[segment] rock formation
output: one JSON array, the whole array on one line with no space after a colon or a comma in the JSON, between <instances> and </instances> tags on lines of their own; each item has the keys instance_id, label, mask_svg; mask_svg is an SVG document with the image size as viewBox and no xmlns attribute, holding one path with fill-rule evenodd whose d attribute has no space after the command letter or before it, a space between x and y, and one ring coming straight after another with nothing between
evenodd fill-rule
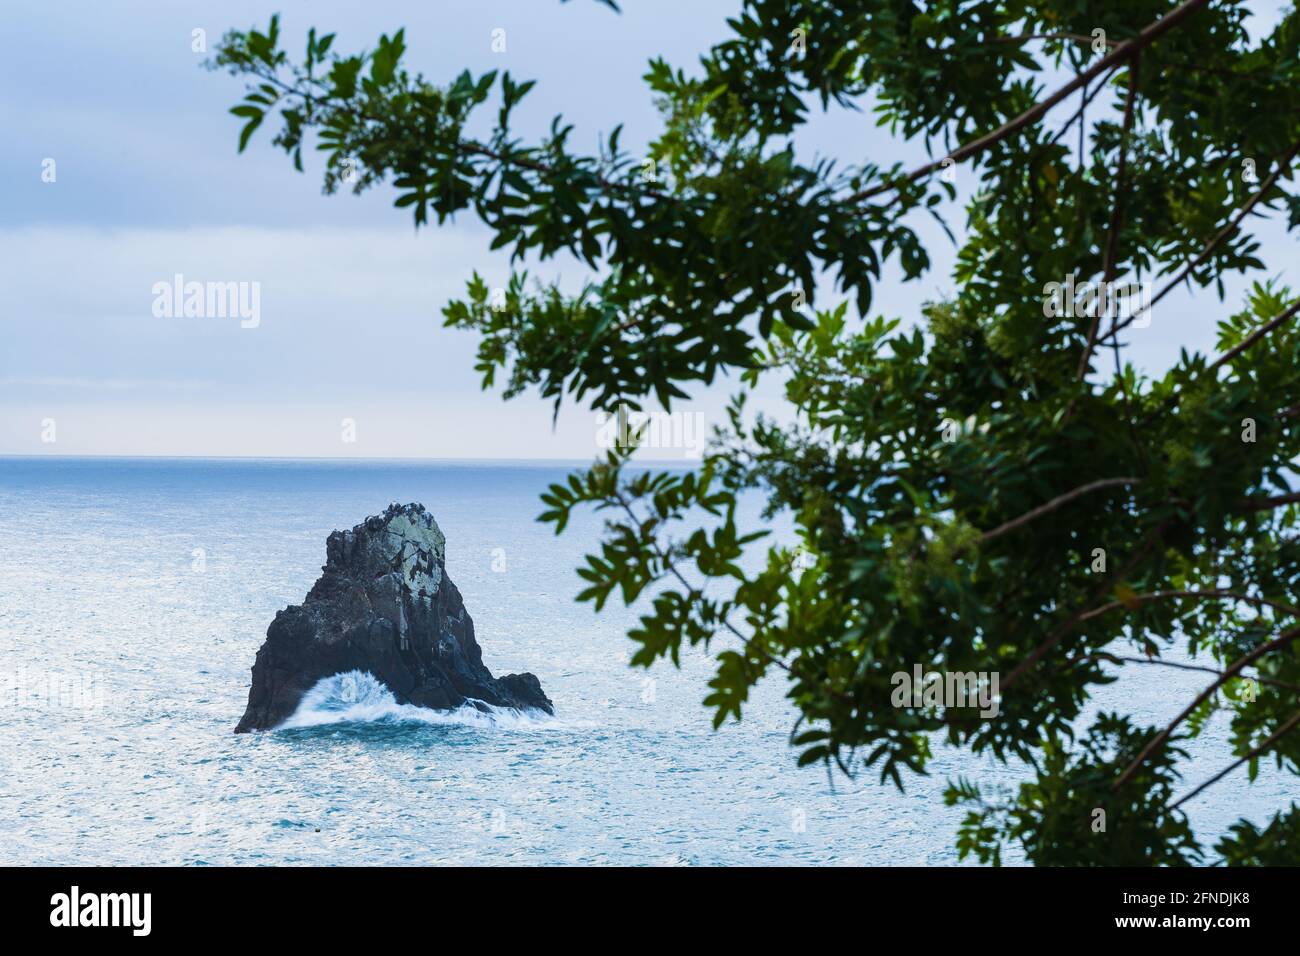
<instances>
[{"instance_id":1,"label":"rock formation","mask_svg":"<svg viewBox=\"0 0 1300 956\"><path fill-rule=\"evenodd\" d=\"M527 673L494 678L482 662L471 619L456 588L445 572L445 538L432 517L421 504L391 505L382 516L370 517L349 531L334 531L326 541L327 562L304 602L277 612L254 664L247 708L235 732L273 728L292 715L307 691L323 678L353 670L369 672L391 691L398 702L437 709L451 709L467 704L553 711L535 675Z\"/></svg>"}]
</instances>

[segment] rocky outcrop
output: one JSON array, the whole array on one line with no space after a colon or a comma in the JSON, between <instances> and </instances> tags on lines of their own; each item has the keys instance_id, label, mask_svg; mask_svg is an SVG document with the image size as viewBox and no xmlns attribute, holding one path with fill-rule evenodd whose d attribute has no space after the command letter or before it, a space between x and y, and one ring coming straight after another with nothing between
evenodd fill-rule
<instances>
[{"instance_id":1,"label":"rocky outcrop","mask_svg":"<svg viewBox=\"0 0 1300 956\"><path fill-rule=\"evenodd\" d=\"M452 709L467 704L553 711L535 675L524 673L494 678L483 662L471 619L457 589L445 572L445 538L432 517L421 504L391 505L382 516L371 517L348 531L334 531L326 541L327 561L304 602L278 612L254 663L248 704L235 732L273 728L291 716L308 690L324 677L355 670L370 673L390 690L398 702L436 709Z\"/></svg>"}]
</instances>

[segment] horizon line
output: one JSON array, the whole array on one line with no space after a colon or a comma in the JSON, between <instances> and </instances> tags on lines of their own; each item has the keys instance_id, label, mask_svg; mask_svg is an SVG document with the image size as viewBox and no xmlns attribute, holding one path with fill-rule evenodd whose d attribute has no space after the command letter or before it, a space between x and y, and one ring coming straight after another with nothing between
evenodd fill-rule
<instances>
[{"instance_id":1,"label":"horizon line","mask_svg":"<svg viewBox=\"0 0 1300 956\"><path fill-rule=\"evenodd\" d=\"M0 452L0 460L124 460L147 461L256 461L307 462L442 463L558 464L569 465L587 465L599 459L561 458L456 457L345 456L276 456L254 455L182 455L78 454L51 453L47 454L13 453ZM688 465L699 462L694 459L640 459L627 462L636 465Z\"/></svg>"}]
</instances>

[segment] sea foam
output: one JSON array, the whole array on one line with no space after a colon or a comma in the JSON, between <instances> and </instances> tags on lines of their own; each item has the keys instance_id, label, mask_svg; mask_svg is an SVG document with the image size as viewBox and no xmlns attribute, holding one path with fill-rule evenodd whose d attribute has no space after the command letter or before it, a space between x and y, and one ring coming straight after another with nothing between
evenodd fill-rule
<instances>
[{"instance_id":1,"label":"sea foam","mask_svg":"<svg viewBox=\"0 0 1300 956\"><path fill-rule=\"evenodd\" d=\"M413 722L444 725L461 725L488 728L532 729L544 727L552 722L551 716L539 710L523 710L493 706L482 701L471 700L452 710L437 710L398 702L390 690L368 671L352 670L321 679L304 696L297 709L278 729L296 729L343 723L383 722L388 723Z\"/></svg>"}]
</instances>

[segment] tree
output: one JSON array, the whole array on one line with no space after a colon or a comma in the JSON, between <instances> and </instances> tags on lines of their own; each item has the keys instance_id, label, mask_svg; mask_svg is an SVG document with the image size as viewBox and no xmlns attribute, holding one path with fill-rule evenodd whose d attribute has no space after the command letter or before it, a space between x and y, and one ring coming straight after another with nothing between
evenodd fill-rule
<instances>
[{"instance_id":1,"label":"tree","mask_svg":"<svg viewBox=\"0 0 1300 956\"><path fill-rule=\"evenodd\" d=\"M575 508L594 507L610 515L599 553L586 557L582 601L649 602L632 637L642 667L701 643L717 653L708 698L715 725L740 715L753 685L777 671L800 715L792 737L799 763L877 772L898 786L925 770L935 741L1029 764L1031 780L1003 797L954 780L946 799L969 806L958 849L989 863L1017 843L1033 864L1186 864L1208 860L1180 807L1201 790L1183 783L1184 741L1225 710L1232 730L1225 768L1269 760L1300 773L1299 543L1291 461L1300 450L1300 300L1277 280L1257 281L1243 307L1220 322L1218 355L1188 354L1157 378L1124 361L1126 341L1173 288L1222 286L1223 275L1263 270L1247 220L1271 209L1300 227L1293 169L1300 146L1300 15L1291 10L1270 33L1252 41L1237 0L911 3L874 0L744 0L721 41L688 73L655 59L645 75L664 122L645 157L622 150L617 129L593 156L574 150L572 128L557 117L545 139L526 143L511 132L511 113L534 84L492 72L436 84L405 68L403 31L354 56L333 53L334 34L310 33L302 62L283 52L279 27L228 33L213 63L247 79L240 149L269 114L298 169L309 133L325 157L325 191L390 182L419 226L469 210L519 262L568 252L591 267L591 281L576 295L517 271L496 302L479 276L444 311L447 326L477 331L483 384L603 409L667 407L726 372L739 382L729 421L694 472L628 470L632 441L545 493L543 518L562 532ZM872 288L891 257L911 279L930 268L914 226L922 213L943 217L955 174L974 184L949 299L928 304L914 329L873 312ZM801 159L790 140L815 109L853 109L870 93L880 126L926 143L934 160L915 168ZM1202 667L1206 689L1163 729L1109 713L1076 728L1091 689L1139 666ZM1300 862L1300 809L1291 803L1262 831L1242 820L1215 848L1230 863ZM913 700L894 693L918 665L924 673L1000 679L996 717L944 697L929 676ZM737 495L756 492L796 522L807 562L736 523ZM774 375L799 414L792 425L746 415L745 394ZM490 136L472 138L465 124L491 100L498 110ZM765 548L760 573L742 573L741 554ZM816 301L818 277L833 276L834 301ZM1178 643L1208 664L1165 660Z\"/></svg>"}]
</instances>

